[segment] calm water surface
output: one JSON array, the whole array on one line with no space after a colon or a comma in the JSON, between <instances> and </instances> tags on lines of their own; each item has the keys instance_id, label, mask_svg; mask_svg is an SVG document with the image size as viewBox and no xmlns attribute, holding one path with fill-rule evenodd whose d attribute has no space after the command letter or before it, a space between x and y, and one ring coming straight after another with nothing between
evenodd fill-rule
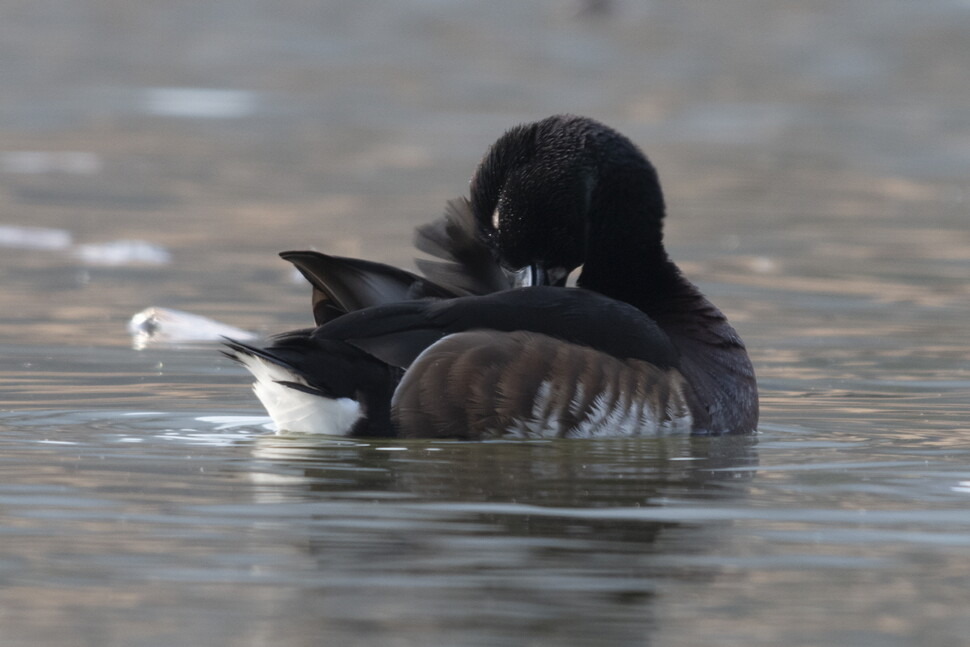
<instances>
[{"instance_id":1,"label":"calm water surface","mask_svg":"<svg viewBox=\"0 0 970 647\"><path fill-rule=\"evenodd\" d=\"M941 645L970 645L970 232L967 202L970 172L970 4L954 0L863 2L614 2L602 13L569 2L505 3L232 3L215 0L184 4L15 1L1 11L0 131L0 646L25 645ZM125 322L148 305L178 308L263 334L309 324L309 294L275 252L308 247L409 265L411 231L461 192L485 147L512 124L566 110L598 117L632 136L658 164L670 204L669 248L676 261L730 316L752 352L762 389L762 425L757 437L482 443L349 441L272 434L241 370L205 344L132 349Z\"/></svg>"}]
</instances>

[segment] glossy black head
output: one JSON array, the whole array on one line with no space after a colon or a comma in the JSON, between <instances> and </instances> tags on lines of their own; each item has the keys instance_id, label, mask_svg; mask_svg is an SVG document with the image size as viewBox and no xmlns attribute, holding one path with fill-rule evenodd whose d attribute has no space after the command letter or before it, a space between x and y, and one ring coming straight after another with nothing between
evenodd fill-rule
<instances>
[{"instance_id":1,"label":"glossy black head","mask_svg":"<svg viewBox=\"0 0 970 647\"><path fill-rule=\"evenodd\" d=\"M561 283L567 274L587 261L591 244L597 236L651 235L659 242L663 203L655 171L640 151L626 138L602 124L587 118L571 116L555 116L516 127L508 131L490 148L473 177L471 185L471 205L479 228L507 269L515 270L532 265L542 268L548 275L548 283Z\"/></svg>"}]
</instances>

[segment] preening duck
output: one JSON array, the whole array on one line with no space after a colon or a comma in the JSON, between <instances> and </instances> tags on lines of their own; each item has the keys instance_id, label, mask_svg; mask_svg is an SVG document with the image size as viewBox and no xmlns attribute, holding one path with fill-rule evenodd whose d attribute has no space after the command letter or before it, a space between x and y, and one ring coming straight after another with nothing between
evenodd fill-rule
<instances>
[{"instance_id":1,"label":"preening duck","mask_svg":"<svg viewBox=\"0 0 970 647\"><path fill-rule=\"evenodd\" d=\"M281 430L360 436L442 437L471 439L505 437L578 437L686 432L698 434L749 433L757 427L758 403L755 375L743 343L725 318L681 273L663 248L664 201L654 167L630 140L604 125L584 117L556 116L510 129L487 151L472 180L469 199L451 202L443 220L418 230L417 246L445 261L422 263L423 277L376 263L301 252L283 254L312 282L316 328L279 335L265 349L229 341L227 354L254 373L254 391ZM561 287L569 271L581 266L576 288ZM511 289L510 276L526 277L527 287Z\"/></svg>"}]
</instances>

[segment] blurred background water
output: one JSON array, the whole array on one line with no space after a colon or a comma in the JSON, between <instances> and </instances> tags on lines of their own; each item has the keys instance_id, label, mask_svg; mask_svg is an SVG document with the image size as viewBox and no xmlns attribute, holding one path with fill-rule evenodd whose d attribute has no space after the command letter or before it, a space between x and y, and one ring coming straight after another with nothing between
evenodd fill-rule
<instances>
[{"instance_id":1,"label":"blurred background water","mask_svg":"<svg viewBox=\"0 0 970 647\"><path fill-rule=\"evenodd\" d=\"M0 9L0 484L0 645L566 645L965 645L970 635L970 343L970 226L970 3L963 0L823 0L408 2L8 0ZM669 204L667 235L672 256L730 317L752 351L762 390L762 432L753 439L672 439L474 444L323 441L270 435L245 373L205 345L132 349L126 321L148 305L178 308L263 334L309 324L309 294L276 252L309 247L410 267L410 232L460 195L485 148L509 126L560 112L585 114L609 123L639 143L659 168Z\"/></svg>"}]
</instances>

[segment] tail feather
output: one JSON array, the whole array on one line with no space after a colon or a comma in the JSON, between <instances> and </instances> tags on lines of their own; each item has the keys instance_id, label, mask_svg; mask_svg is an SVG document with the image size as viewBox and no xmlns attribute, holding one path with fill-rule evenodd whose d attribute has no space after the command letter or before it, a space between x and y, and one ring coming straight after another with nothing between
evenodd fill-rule
<instances>
[{"instance_id":1,"label":"tail feather","mask_svg":"<svg viewBox=\"0 0 970 647\"><path fill-rule=\"evenodd\" d=\"M310 337L309 331L286 334L276 339L267 347L262 348L226 338L223 354L244 366L254 376L253 390L279 431L361 436L392 435L389 416L390 394L400 379L401 371L377 360L351 345L335 340L317 340Z\"/></svg>"},{"instance_id":2,"label":"tail feather","mask_svg":"<svg viewBox=\"0 0 970 647\"><path fill-rule=\"evenodd\" d=\"M275 423L278 433L283 431L313 433L344 436L349 434L363 415L361 403L349 397L332 398L307 383L306 379L285 362L268 351L227 339L226 346L232 350L223 353L247 368L254 377L253 391Z\"/></svg>"}]
</instances>

